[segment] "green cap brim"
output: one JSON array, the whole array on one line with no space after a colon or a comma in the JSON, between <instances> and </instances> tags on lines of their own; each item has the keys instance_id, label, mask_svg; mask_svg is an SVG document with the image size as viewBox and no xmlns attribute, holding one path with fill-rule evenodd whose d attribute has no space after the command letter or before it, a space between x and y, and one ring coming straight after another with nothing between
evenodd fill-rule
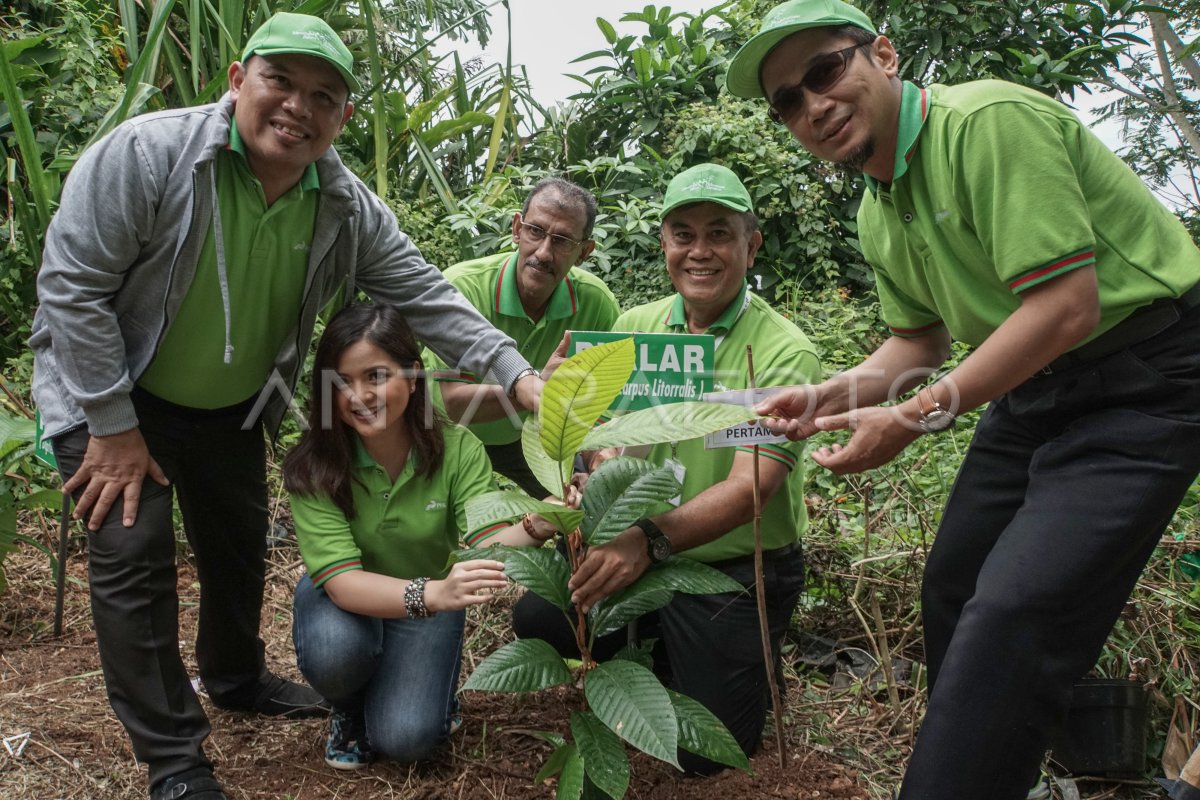
<instances>
[{"instance_id":1,"label":"green cap brim","mask_svg":"<svg viewBox=\"0 0 1200 800\"><path fill-rule=\"evenodd\" d=\"M726 75L726 87L732 95L745 98L764 98L760 77L762 63L777 45L792 34L812 28L853 25L877 34L877 30L863 12L848 5L836 4L845 9L839 13L828 13L806 20L775 26L771 26L771 13L764 21L764 29L745 43L732 59Z\"/></svg>"},{"instance_id":2,"label":"green cap brim","mask_svg":"<svg viewBox=\"0 0 1200 800\"><path fill-rule=\"evenodd\" d=\"M301 50L294 47L286 47L283 48L256 49L245 53L242 58L243 63L253 55L266 56L293 54L309 55L325 61L335 68L346 83L350 96L361 93L362 87L357 78L343 66L335 61L319 50Z\"/></svg>"}]
</instances>

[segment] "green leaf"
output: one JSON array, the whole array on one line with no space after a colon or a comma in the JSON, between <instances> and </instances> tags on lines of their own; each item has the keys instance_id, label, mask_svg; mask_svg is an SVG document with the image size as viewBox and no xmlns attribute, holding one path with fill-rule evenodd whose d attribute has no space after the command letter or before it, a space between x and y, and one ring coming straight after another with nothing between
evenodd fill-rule
<instances>
[{"instance_id":1,"label":"green leaf","mask_svg":"<svg viewBox=\"0 0 1200 800\"><path fill-rule=\"evenodd\" d=\"M479 664L464 686L463 690L506 692L530 692L570 682L571 676L561 657L550 644L538 639L522 639L504 645Z\"/></svg>"},{"instance_id":2,"label":"green leaf","mask_svg":"<svg viewBox=\"0 0 1200 800\"><path fill-rule=\"evenodd\" d=\"M653 649L657 639L640 639L629 643L613 654L612 659L626 660L631 661L652 670L653 666Z\"/></svg>"},{"instance_id":3,"label":"green leaf","mask_svg":"<svg viewBox=\"0 0 1200 800\"><path fill-rule=\"evenodd\" d=\"M586 774L595 786L616 800L624 797L629 785L629 763L621 740L591 712L571 712L571 730L582 758Z\"/></svg>"},{"instance_id":4,"label":"green leaf","mask_svg":"<svg viewBox=\"0 0 1200 800\"><path fill-rule=\"evenodd\" d=\"M628 457L618 457L606 461L589 477L582 504L583 516L581 527L585 541L590 545L601 544L614 538L638 519L648 515L666 501L680 492L681 486L670 466L660 466L644 460Z\"/></svg>"},{"instance_id":5,"label":"green leaf","mask_svg":"<svg viewBox=\"0 0 1200 800\"><path fill-rule=\"evenodd\" d=\"M42 509L54 511L61 511L63 500L63 491L51 489L45 489L20 498L17 502L17 507L25 509Z\"/></svg>"},{"instance_id":6,"label":"green leaf","mask_svg":"<svg viewBox=\"0 0 1200 800\"><path fill-rule=\"evenodd\" d=\"M527 513L536 513L540 507L552 505L518 492L497 490L470 498L465 507L468 531L473 531L500 520L517 518Z\"/></svg>"},{"instance_id":7,"label":"green leaf","mask_svg":"<svg viewBox=\"0 0 1200 800\"><path fill-rule=\"evenodd\" d=\"M682 694L666 690L678 721L679 747L715 762L738 768L751 773L748 758L732 735L721 721L699 702Z\"/></svg>"},{"instance_id":8,"label":"green leaf","mask_svg":"<svg viewBox=\"0 0 1200 800\"><path fill-rule=\"evenodd\" d=\"M497 546L458 551L457 556L458 561L474 559L492 559L505 563L505 574L511 579L537 594L564 611L570 609L570 598L567 583L570 577L570 568L564 557L554 547L513 547L498 545Z\"/></svg>"},{"instance_id":9,"label":"green leaf","mask_svg":"<svg viewBox=\"0 0 1200 800\"><path fill-rule=\"evenodd\" d=\"M682 556L675 556L649 570L631 586L642 586L655 589L667 589L688 594L716 594L747 591L740 583L722 572L701 562Z\"/></svg>"},{"instance_id":10,"label":"green leaf","mask_svg":"<svg viewBox=\"0 0 1200 800\"><path fill-rule=\"evenodd\" d=\"M499 520L512 519L520 517L527 513L536 513L554 523L561 531L570 532L578 527L583 517L583 511L531 498L522 492L512 491L492 491L467 500L466 509L468 530L477 530Z\"/></svg>"},{"instance_id":11,"label":"green leaf","mask_svg":"<svg viewBox=\"0 0 1200 800\"><path fill-rule=\"evenodd\" d=\"M22 417L16 417L0 414L0 444L15 440L22 442L33 442L35 434L35 421Z\"/></svg>"},{"instance_id":12,"label":"green leaf","mask_svg":"<svg viewBox=\"0 0 1200 800\"><path fill-rule=\"evenodd\" d=\"M652 672L631 661L610 661L601 664L586 674L584 687L587 701L594 714L616 734L635 747L678 768L677 752L678 740L677 723L673 707L665 689Z\"/></svg>"},{"instance_id":13,"label":"green leaf","mask_svg":"<svg viewBox=\"0 0 1200 800\"><path fill-rule=\"evenodd\" d=\"M551 755L543 765L534 778L534 783L539 784L560 773L570 754L576 751L575 745L566 743L560 735L557 744Z\"/></svg>"},{"instance_id":14,"label":"green leaf","mask_svg":"<svg viewBox=\"0 0 1200 800\"><path fill-rule=\"evenodd\" d=\"M617 35L613 25L603 18L597 17L596 22L604 37L607 43L611 45L617 41ZM601 54L608 55L607 51L597 51Z\"/></svg>"},{"instance_id":15,"label":"green leaf","mask_svg":"<svg viewBox=\"0 0 1200 800\"><path fill-rule=\"evenodd\" d=\"M562 460L554 460L547 455L541 441L541 424L536 418L530 417L525 420L522 432L522 450L528 466L541 485L552 495L562 500L563 494L563 485L569 481L572 473L574 452Z\"/></svg>"},{"instance_id":16,"label":"green leaf","mask_svg":"<svg viewBox=\"0 0 1200 800\"><path fill-rule=\"evenodd\" d=\"M739 424L753 418L754 414L743 407L725 404L690 401L654 407L622 415L589 432L582 441L582 449L588 450L686 440Z\"/></svg>"},{"instance_id":17,"label":"green leaf","mask_svg":"<svg viewBox=\"0 0 1200 800\"><path fill-rule=\"evenodd\" d=\"M633 620L667 605L673 596L673 592L665 589L641 587L636 583L613 594L596 604L588 613L589 629L597 636L603 636L618 630Z\"/></svg>"},{"instance_id":18,"label":"green leaf","mask_svg":"<svg viewBox=\"0 0 1200 800\"><path fill-rule=\"evenodd\" d=\"M555 796L556 800L579 800L583 792L584 776L585 768L577 748L571 745L560 773Z\"/></svg>"},{"instance_id":19,"label":"green leaf","mask_svg":"<svg viewBox=\"0 0 1200 800\"><path fill-rule=\"evenodd\" d=\"M548 456L557 461L572 458L601 413L609 407L627 381L634 368L635 358L633 337L589 348L564 361L556 370L543 389L539 414L541 425L540 440Z\"/></svg>"}]
</instances>

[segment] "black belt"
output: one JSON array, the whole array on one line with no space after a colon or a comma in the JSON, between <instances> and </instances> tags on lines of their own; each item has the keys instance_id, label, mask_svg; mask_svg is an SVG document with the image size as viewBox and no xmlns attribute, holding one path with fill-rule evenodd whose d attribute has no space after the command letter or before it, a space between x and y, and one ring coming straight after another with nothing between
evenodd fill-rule
<instances>
[{"instance_id":1,"label":"black belt","mask_svg":"<svg viewBox=\"0 0 1200 800\"><path fill-rule=\"evenodd\" d=\"M1095 339L1057 358L1039 372L1044 375L1060 372L1113 354L1160 333L1179 321L1186 312L1200 305L1200 282L1177 298L1161 298L1136 310L1118 324Z\"/></svg>"}]
</instances>

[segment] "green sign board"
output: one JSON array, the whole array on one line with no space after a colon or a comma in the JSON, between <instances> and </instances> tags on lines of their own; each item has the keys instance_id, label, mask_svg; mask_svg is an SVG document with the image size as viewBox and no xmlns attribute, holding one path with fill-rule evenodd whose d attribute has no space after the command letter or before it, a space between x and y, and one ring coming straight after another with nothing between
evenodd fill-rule
<instances>
[{"instance_id":1,"label":"green sign board","mask_svg":"<svg viewBox=\"0 0 1200 800\"><path fill-rule=\"evenodd\" d=\"M51 448L43 443L43 437L44 431L40 411L35 414L35 449L34 453L36 457L51 467L57 469L57 461Z\"/></svg>"},{"instance_id":2,"label":"green sign board","mask_svg":"<svg viewBox=\"0 0 1200 800\"><path fill-rule=\"evenodd\" d=\"M572 331L570 356L595 345L633 337L636 356L634 372L610 409L614 411L632 411L670 403L701 400L703 394L712 389L715 358L715 337L705 334L672 334Z\"/></svg>"}]
</instances>

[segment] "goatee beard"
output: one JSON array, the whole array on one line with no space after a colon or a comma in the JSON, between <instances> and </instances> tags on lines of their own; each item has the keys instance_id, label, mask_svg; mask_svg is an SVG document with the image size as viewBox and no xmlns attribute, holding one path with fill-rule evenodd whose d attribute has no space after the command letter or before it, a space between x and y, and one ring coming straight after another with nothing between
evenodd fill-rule
<instances>
[{"instance_id":1,"label":"goatee beard","mask_svg":"<svg viewBox=\"0 0 1200 800\"><path fill-rule=\"evenodd\" d=\"M837 166L846 171L854 173L861 173L866 162L870 160L873 156L875 151L875 143L873 138L868 140L854 149L842 160L835 162Z\"/></svg>"}]
</instances>

